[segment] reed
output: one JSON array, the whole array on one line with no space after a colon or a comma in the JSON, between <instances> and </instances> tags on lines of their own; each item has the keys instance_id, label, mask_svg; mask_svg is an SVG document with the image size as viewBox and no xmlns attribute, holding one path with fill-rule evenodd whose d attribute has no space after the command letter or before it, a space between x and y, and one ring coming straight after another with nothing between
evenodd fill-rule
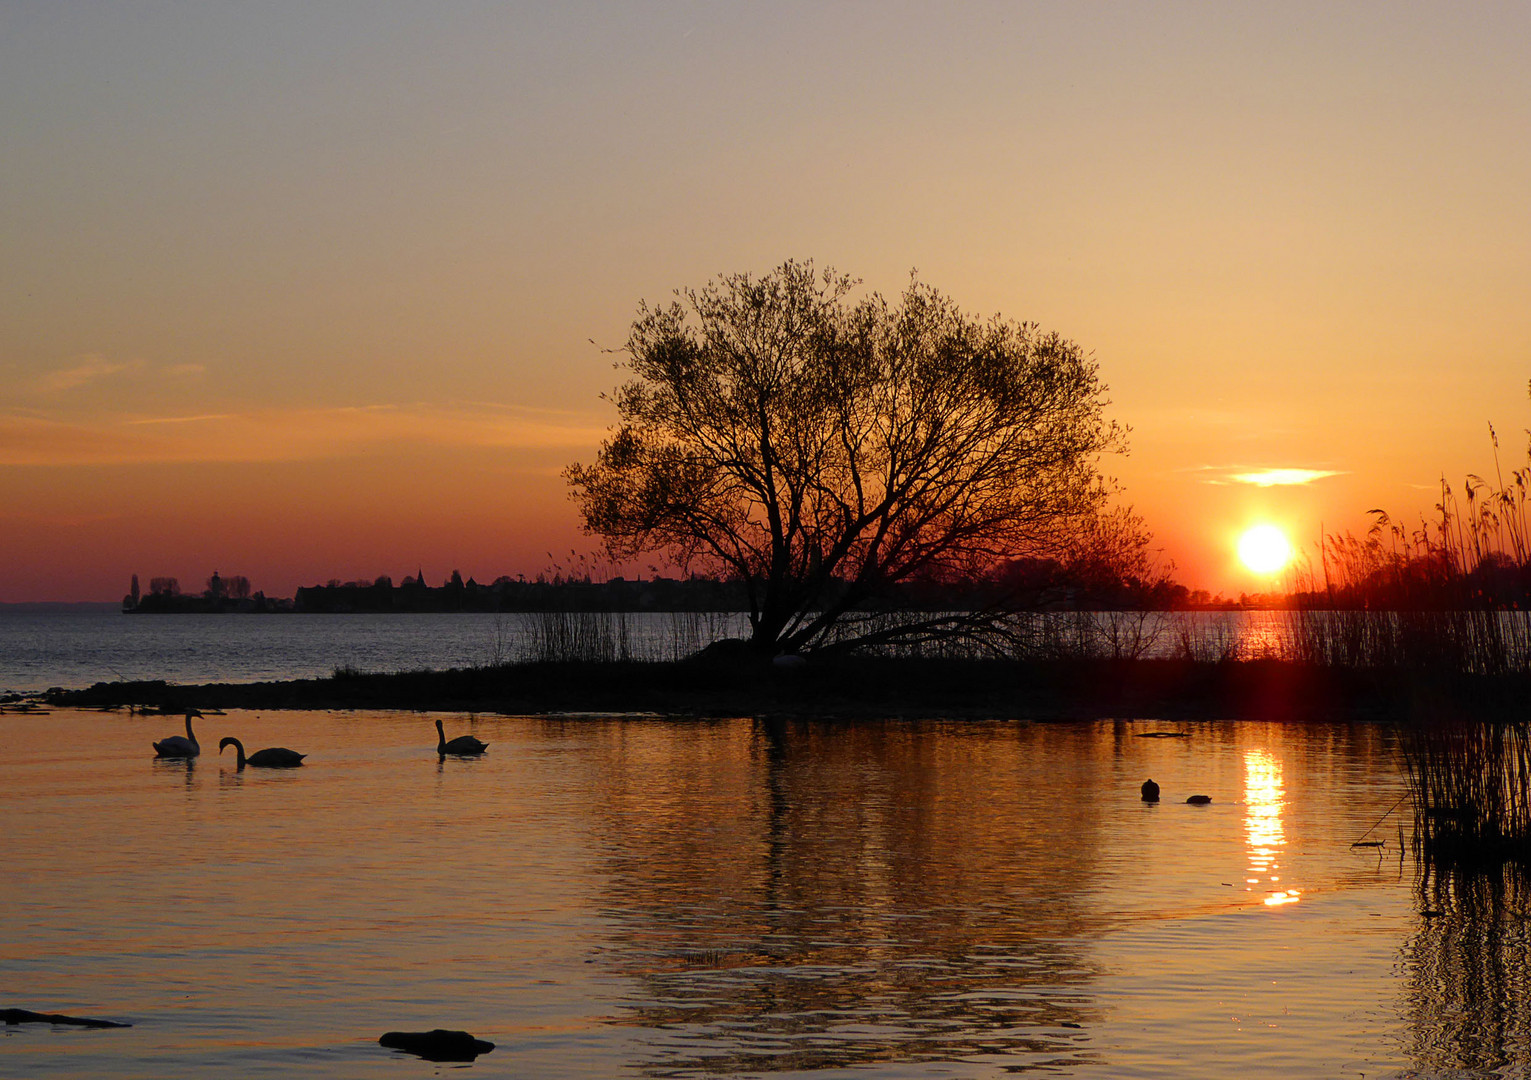
<instances>
[{"instance_id":1,"label":"reed","mask_svg":"<svg viewBox=\"0 0 1531 1080\"><path fill-rule=\"evenodd\" d=\"M1428 864L1446 867L1489 867L1512 863L1531 867L1531 728L1524 719L1458 714L1417 718L1403 727L1402 743L1414 808L1415 842Z\"/></svg>"},{"instance_id":2,"label":"reed","mask_svg":"<svg viewBox=\"0 0 1531 1080\"><path fill-rule=\"evenodd\" d=\"M1369 669L1410 691L1411 709L1400 733L1414 805L1415 840L1428 865L1468 868L1515 864L1531 868L1531 716L1522 693L1531 670L1531 532L1528 528L1531 464L1503 479L1494 436L1494 483L1469 475L1460 497L1443 481L1435 518L1408 529L1377 510L1367 536L1340 535L1323 538L1320 573L1297 593L1288 636L1297 662L1334 668Z\"/></svg>"},{"instance_id":3,"label":"reed","mask_svg":"<svg viewBox=\"0 0 1531 1080\"><path fill-rule=\"evenodd\" d=\"M575 661L611 663L633 661L633 639L625 613L604 611L547 611L529 614L519 643L522 662L550 663Z\"/></svg>"}]
</instances>

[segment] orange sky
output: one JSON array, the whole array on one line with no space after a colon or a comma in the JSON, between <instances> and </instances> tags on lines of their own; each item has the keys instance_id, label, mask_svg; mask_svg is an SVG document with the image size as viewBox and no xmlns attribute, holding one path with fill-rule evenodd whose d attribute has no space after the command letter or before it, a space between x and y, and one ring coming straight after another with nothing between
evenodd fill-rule
<instances>
[{"instance_id":1,"label":"orange sky","mask_svg":"<svg viewBox=\"0 0 1531 1080\"><path fill-rule=\"evenodd\" d=\"M1133 426L1131 457L1108 463L1189 585L1234 592L1266 586L1233 564L1237 532L1270 519L1309 549L1323 528L1359 528L1377 505L1405 518L1431 506L1439 477L1492 470L1487 424L1501 431L1506 467L1520 464L1531 407L1531 65L1531 9L1521 5L964 4L447 6L377 2L359 4L0 5L0 601L116 599L134 572L198 586L216 568L278 595L332 577L534 574L585 541L558 472L593 453L611 413L599 398L638 301L733 270L766 271L787 257L815 258L896 294L912 268L970 310L1039 322L1094 352L1112 389L1112 415ZM1261 486L1245 481L1272 468L1306 482Z\"/></svg>"}]
</instances>

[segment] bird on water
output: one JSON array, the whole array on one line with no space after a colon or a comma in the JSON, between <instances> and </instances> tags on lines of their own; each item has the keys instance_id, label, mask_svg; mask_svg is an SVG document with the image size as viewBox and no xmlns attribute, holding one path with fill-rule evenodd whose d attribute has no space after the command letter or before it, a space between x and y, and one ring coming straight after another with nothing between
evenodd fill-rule
<instances>
[{"instance_id":1,"label":"bird on water","mask_svg":"<svg viewBox=\"0 0 1531 1080\"><path fill-rule=\"evenodd\" d=\"M1160 786L1150 778L1146 780L1141 786L1141 799L1145 802L1157 802L1160 798Z\"/></svg>"},{"instance_id":2,"label":"bird on water","mask_svg":"<svg viewBox=\"0 0 1531 1080\"><path fill-rule=\"evenodd\" d=\"M225 737L220 741L219 750L220 756L224 749L231 745L236 749L236 770L243 770L247 764L253 767L278 768L288 768L300 766L307 755L282 747L272 747L259 750L247 757L240 740L234 737Z\"/></svg>"},{"instance_id":3,"label":"bird on water","mask_svg":"<svg viewBox=\"0 0 1531 1080\"><path fill-rule=\"evenodd\" d=\"M461 756L482 754L487 748L487 744L470 735L461 735L448 742L445 738L442 720L436 719L435 724L438 734L438 755L457 755Z\"/></svg>"},{"instance_id":4,"label":"bird on water","mask_svg":"<svg viewBox=\"0 0 1531 1080\"><path fill-rule=\"evenodd\" d=\"M200 755L200 746L194 734L191 721L194 716L199 718L203 715L198 710L188 710L185 715L186 736L173 735L152 744L157 757L188 759Z\"/></svg>"}]
</instances>

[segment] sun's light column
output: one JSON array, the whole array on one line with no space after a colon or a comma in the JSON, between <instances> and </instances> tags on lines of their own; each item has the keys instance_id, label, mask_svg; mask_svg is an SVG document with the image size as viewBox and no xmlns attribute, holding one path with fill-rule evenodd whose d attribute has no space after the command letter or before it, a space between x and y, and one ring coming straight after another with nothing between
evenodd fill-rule
<instances>
[{"instance_id":1,"label":"sun's light column","mask_svg":"<svg viewBox=\"0 0 1531 1080\"><path fill-rule=\"evenodd\" d=\"M1282 875L1279 857L1285 841L1282 813L1285 801L1281 763L1266 750L1252 750L1245 753L1245 773L1246 833L1250 864L1245 891L1272 891L1262 900L1266 906L1276 906L1296 902L1299 898L1299 889L1281 886Z\"/></svg>"}]
</instances>

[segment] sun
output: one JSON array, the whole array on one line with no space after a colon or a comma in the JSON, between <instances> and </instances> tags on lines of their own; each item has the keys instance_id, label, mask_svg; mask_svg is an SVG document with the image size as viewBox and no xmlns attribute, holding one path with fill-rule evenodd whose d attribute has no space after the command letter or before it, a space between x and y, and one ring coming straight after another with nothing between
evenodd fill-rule
<instances>
[{"instance_id":1,"label":"sun","mask_svg":"<svg viewBox=\"0 0 1531 1080\"><path fill-rule=\"evenodd\" d=\"M1257 574L1268 575L1281 570L1292 558L1294 550L1284 534L1277 526L1267 524L1255 526L1243 533L1238 542L1238 556L1248 569Z\"/></svg>"}]
</instances>

